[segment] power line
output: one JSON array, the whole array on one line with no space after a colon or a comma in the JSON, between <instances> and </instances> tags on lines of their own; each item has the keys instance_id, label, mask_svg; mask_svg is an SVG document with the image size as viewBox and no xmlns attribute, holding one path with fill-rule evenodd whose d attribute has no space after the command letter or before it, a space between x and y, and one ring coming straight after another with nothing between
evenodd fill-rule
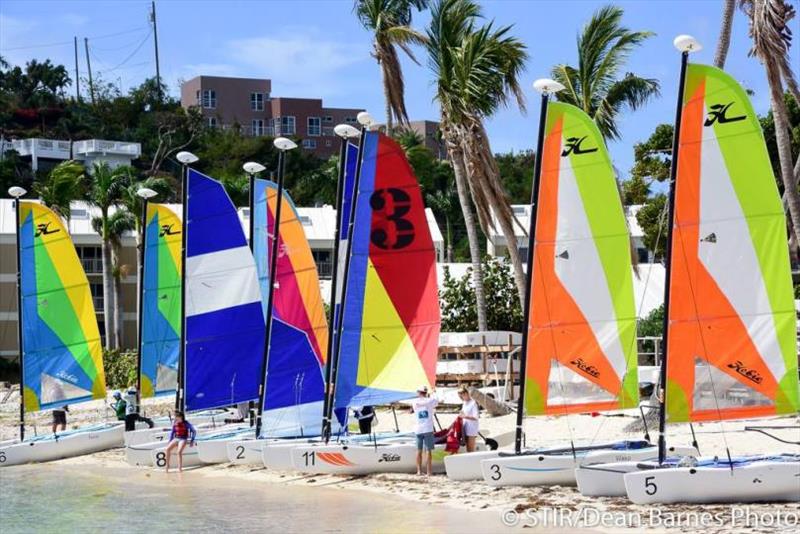
<instances>
[{"instance_id":1,"label":"power line","mask_svg":"<svg viewBox=\"0 0 800 534\"><path fill-rule=\"evenodd\" d=\"M112 72L122 67L123 66L134 57L149 39L152 32L151 30L137 46L124 60L114 67L106 70L102 72Z\"/></svg>"},{"instance_id":2,"label":"power line","mask_svg":"<svg viewBox=\"0 0 800 534\"><path fill-rule=\"evenodd\" d=\"M72 45L74 41L64 41L60 42L56 42L43 44L38 44L6 48L2 48L2 51L6 52L11 51L31 49L52 47L68 45ZM150 27L141 27L141 26L134 29L126 30L114 33L88 37L91 40L100 40L115 37L132 33L139 32Z\"/></svg>"}]
</instances>

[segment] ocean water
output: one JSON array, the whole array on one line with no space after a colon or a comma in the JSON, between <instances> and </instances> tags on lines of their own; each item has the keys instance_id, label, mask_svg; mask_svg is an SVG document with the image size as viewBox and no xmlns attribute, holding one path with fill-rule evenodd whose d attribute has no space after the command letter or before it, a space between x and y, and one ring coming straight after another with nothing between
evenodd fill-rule
<instances>
[{"instance_id":1,"label":"ocean water","mask_svg":"<svg viewBox=\"0 0 800 534\"><path fill-rule=\"evenodd\" d=\"M491 512L467 512L414 502L370 492L267 483L222 476L208 477L192 471L168 476L155 472L88 466L41 464L0 469L0 532L7 534L22 532L102 532L106 533L199 532L269 532L277 534L296 532L459 532L494 532L502 529L499 515Z\"/></svg>"}]
</instances>

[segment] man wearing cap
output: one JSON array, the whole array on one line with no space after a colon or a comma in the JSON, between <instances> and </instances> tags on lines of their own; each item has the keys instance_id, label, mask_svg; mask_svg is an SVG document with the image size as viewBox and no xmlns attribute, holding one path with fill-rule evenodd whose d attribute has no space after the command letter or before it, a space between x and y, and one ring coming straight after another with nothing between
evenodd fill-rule
<instances>
[{"instance_id":1,"label":"man wearing cap","mask_svg":"<svg viewBox=\"0 0 800 534\"><path fill-rule=\"evenodd\" d=\"M429 477L432 473L432 453L434 446L434 420L435 410L438 403L437 399L428 395L428 386L421 386L417 391L418 396L413 403L413 409L417 423L416 430L417 456L416 454L417 475L422 475L422 463L423 449L426 453L426 459L427 463L426 472Z\"/></svg>"},{"instance_id":2,"label":"man wearing cap","mask_svg":"<svg viewBox=\"0 0 800 534\"><path fill-rule=\"evenodd\" d=\"M135 425L137 421L141 421L147 424L149 428L153 428L154 424L152 420L139 414L139 408L137 402L137 392L136 387L131 386L127 391L125 397L125 401L127 402L125 418L125 430L130 431L135 430Z\"/></svg>"}]
</instances>

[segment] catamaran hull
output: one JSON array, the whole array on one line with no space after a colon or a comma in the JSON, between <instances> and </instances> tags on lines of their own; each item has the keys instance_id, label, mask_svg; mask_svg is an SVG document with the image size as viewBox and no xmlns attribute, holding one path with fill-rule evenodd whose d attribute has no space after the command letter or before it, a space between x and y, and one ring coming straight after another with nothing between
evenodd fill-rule
<instances>
[{"instance_id":1,"label":"catamaran hull","mask_svg":"<svg viewBox=\"0 0 800 534\"><path fill-rule=\"evenodd\" d=\"M610 462L599 461L596 457L588 454L583 464L575 469L575 475L578 488L581 494L589 496L623 497L627 495L624 480L624 474L640 470L643 462L653 462L658 460L658 447L649 447L638 451L632 451L627 454L628 458L624 459L625 453L616 461ZM698 456L699 452L693 447L670 447L668 450L671 457Z\"/></svg>"},{"instance_id":2,"label":"catamaran hull","mask_svg":"<svg viewBox=\"0 0 800 534\"><path fill-rule=\"evenodd\" d=\"M29 463L51 461L94 453L122 446L123 442L124 426L120 424L110 424L97 428L82 430L72 431L64 435L55 435L23 442L17 442L0 446L0 466L4 467Z\"/></svg>"},{"instance_id":3,"label":"catamaran hull","mask_svg":"<svg viewBox=\"0 0 800 534\"><path fill-rule=\"evenodd\" d=\"M483 477L481 466L481 461L499 457L501 451L498 450L478 451L469 453L449 455L444 458L444 463L447 475L449 479L462 481L473 480L481 480Z\"/></svg>"},{"instance_id":4,"label":"catamaran hull","mask_svg":"<svg viewBox=\"0 0 800 534\"><path fill-rule=\"evenodd\" d=\"M294 468L292 461L292 452L296 447L303 446L307 446L322 445L320 438L306 438L304 439L295 439L283 440L276 442L267 441L262 447L261 456L263 465L268 469L282 471L293 470Z\"/></svg>"},{"instance_id":5,"label":"catamaran hull","mask_svg":"<svg viewBox=\"0 0 800 534\"><path fill-rule=\"evenodd\" d=\"M162 434L158 434L155 440L147 443L143 443L135 445L129 445L125 447L126 461L131 466L149 467L153 466L152 451L158 449L162 449L166 447L171 430L167 429ZM232 437L232 432L244 431L243 427L236 425L232 425L229 427L220 427L213 429L207 429L203 432L198 427L198 434L196 437L196 444L215 439L223 439ZM198 447L193 447L195 454Z\"/></svg>"},{"instance_id":6,"label":"catamaran hull","mask_svg":"<svg viewBox=\"0 0 800 534\"><path fill-rule=\"evenodd\" d=\"M197 442L197 447L200 461L206 464L229 463L228 450L228 446L233 443L241 443L245 439L241 436L206 440ZM251 438L250 441L256 441L255 438Z\"/></svg>"},{"instance_id":7,"label":"catamaran hull","mask_svg":"<svg viewBox=\"0 0 800 534\"><path fill-rule=\"evenodd\" d=\"M318 474L335 474L358 475L378 473L416 473L416 458L417 450L415 441L414 440L379 441L375 443L353 444L354 443L316 446L299 446L292 449L291 454L293 467L302 472ZM445 444L435 446L433 453L432 472L439 473L444 472Z\"/></svg>"},{"instance_id":8,"label":"catamaran hull","mask_svg":"<svg viewBox=\"0 0 800 534\"><path fill-rule=\"evenodd\" d=\"M205 464L200 459L197 446L191 446L187 445L183 452L183 468L199 466ZM165 447L150 450L150 465L157 469L166 468L166 447ZM178 468L178 463L177 448L172 451L170 458L170 468Z\"/></svg>"},{"instance_id":9,"label":"catamaran hull","mask_svg":"<svg viewBox=\"0 0 800 534\"><path fill-rule=\"evenodd\" d=\"M732 470L728 465L711 466L659 468L628 473L623 476L628 498L636 504L673 503L741 503L764 502L800 502L800 461L767 461L754 462L743 466L735 466Z\"/></svg>"},{"instance_id":10,"label":"catamaran hull","mask_svg":"<svg viewBox=\"0 0 800 534\"><path fill-rule=\"evenodd\" d=\"M262 464L262 450L267 440L261 439L240 439L226 442L227 461L235 465L258 465Z\"/></svg>"}]
</instances>

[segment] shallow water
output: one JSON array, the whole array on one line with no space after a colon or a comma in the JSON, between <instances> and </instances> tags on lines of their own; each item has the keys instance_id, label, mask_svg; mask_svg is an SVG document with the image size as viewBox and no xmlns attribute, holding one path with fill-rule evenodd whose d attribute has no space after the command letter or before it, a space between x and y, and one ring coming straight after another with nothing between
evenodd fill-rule
<instances>
[{"instance_id":1,"label":"shallow water","mask_svg":"<svg viewBox=\"0 0 800 534\"><path fill-rule=\"evenodd\" d=\"M292 486L205 476L193 471L167 476L160 473L136 470L42 464L0 469L0 530L5 534L21 532L176 532L191 531L290 532L491 532L503 529L498 514L490 512L466 512L362 491Z\"/></svg>"}]
</instances>

